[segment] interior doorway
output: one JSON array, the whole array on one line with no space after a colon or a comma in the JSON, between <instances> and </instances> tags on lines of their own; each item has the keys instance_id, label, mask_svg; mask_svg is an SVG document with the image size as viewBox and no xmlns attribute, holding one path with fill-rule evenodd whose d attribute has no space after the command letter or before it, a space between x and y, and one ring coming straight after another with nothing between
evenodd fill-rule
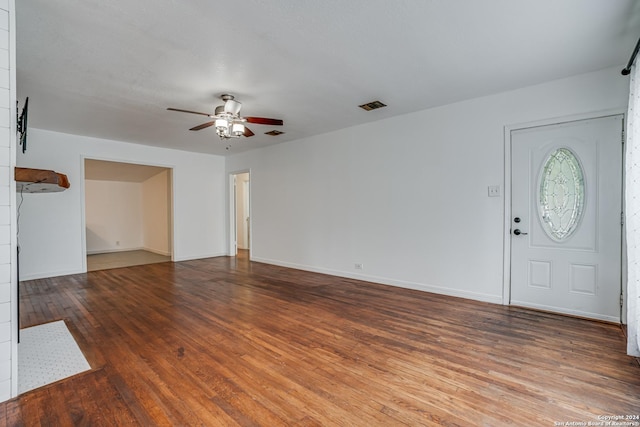
<instances>
[{"instance_id":1,"label":"interior doorway","mask_svg":"<svg viewBox=\"0 0 640 427\"><path fill-rule=\"evenodd\" d=\"M251 246L251 208L250 203L251 197L250 172L247 171L231 174L230 178L232 190L231 236L231 255L236 256L240 252L247 256L249 255Z\"/></svg>"},{"instance_id":2,"label":"interior doorway","mask_svg":"<svg viewBox=\"0 0 640 427\"><path fill-rule=\"evenodd\" d=\"M172 172L171 168L89 159L85 159L85 245L87 271L91 271L145 264L171 261L173 256L172 235Z\"/></svg>"}]
</instances>

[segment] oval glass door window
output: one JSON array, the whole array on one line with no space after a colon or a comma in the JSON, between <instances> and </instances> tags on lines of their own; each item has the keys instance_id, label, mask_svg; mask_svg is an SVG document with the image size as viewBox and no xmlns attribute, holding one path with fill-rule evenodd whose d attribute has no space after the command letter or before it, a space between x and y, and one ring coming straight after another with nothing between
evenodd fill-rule
<instances>
[{"instance_id":1,"label":"oval glass door window","mask_svg":"<svg viewBox=\"0 0 640 427\"><path fill-rule=\"evenodd\" d=\"M566 148L559 148L550 154L542 167L538 198L539 210L542 227L550 238L558 242L568 239L578 227L583 213L585 198L585 187L583 169L576 155L570 150Z\"/></svg>"}]
</instances>

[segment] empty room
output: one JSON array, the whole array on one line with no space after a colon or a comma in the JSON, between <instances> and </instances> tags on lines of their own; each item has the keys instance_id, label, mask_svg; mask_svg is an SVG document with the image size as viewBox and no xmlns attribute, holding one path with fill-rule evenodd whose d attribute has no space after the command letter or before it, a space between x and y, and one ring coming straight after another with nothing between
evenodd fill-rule
<instances>
[{"instance_id":1,"label":"empty room","mask_svg":"<svg viewBox=\"0 0 640 427\"><path fill-rule=\"evenodd\" d=\"M640 62L640 3L633 0L334 1L282 0L230 2L195 0L84 1L0 0L0 378L0 425L93 426L499 426L640 425ZM96 264L95 256L119 260Z\"/></svg>"}]
</instances>

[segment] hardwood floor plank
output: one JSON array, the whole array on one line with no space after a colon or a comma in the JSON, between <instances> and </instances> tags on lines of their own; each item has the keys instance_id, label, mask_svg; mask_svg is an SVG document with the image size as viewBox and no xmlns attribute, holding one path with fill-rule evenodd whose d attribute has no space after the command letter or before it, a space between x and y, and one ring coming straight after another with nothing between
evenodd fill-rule
<instances>
[{"instance_id":1,"label":"hardwood floor plank","mask_svg":"<svg viewBox=\"0 0 640 427\"><path fill-rule=\"evenodd\" d=\"M556 422L597 422L597 416L640 413L640 367L635 359L625 355L624 335L618 326L506 306L490 304L250 262L244 255L234 258L225 257L123 268L23 282L21 286L21 319L23 327L64 319L91 364L92 371L32 391L0 405L0 420L9 425L64 425L253 426L324 425L385 426L402 425L488 426L517 425L552 426Z\"/></svg>"}]
</instances>

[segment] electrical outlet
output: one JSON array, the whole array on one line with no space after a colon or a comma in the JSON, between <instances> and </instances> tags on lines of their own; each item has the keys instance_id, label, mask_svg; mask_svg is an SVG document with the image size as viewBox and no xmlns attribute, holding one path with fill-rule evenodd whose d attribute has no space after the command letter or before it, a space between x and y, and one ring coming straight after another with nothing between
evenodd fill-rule
<instances>
[{"instance_id":1,"label":"electrical outlet","mask_svg":"<svg viewBox=\"0 0 640 427\"><path fill-rule=\"evenodd\" d=\"M489 186L488 189L488 196L491 197L499 197L500 195L500 186L496 185L497 186Z\"/></svg>"},{"instance_id":2,"label":"electrical outlet","mask_svg":"<svg viewBox=\"0 0 640 427\"><path fill-rule=\"evenodd\" d=\"M361 263L355 263L354 266L355 269L358 270L363 270L363 264Z\"/></svg>"}]
</instances>

